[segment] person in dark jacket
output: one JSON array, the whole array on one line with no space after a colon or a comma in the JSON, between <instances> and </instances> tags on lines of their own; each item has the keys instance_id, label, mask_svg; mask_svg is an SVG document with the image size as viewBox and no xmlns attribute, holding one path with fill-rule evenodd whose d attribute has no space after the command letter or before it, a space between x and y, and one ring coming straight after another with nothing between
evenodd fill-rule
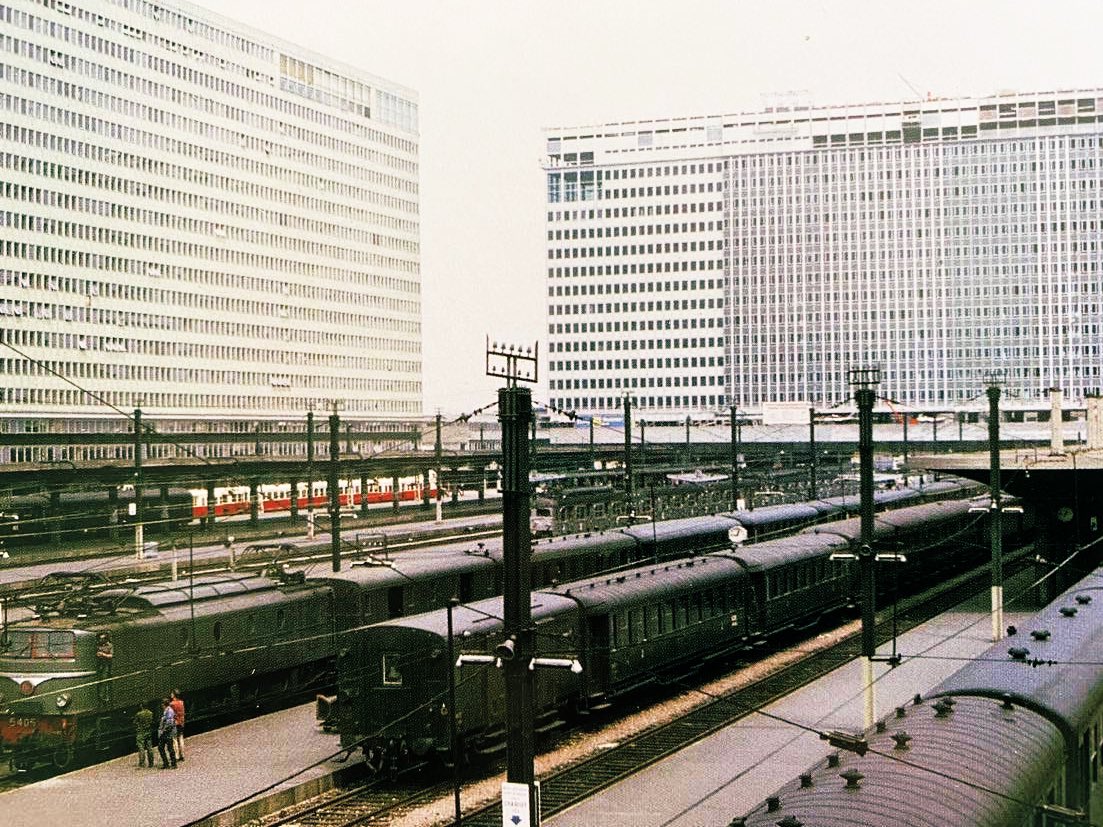
<instances>
[{"instance_id":1,"label":"person in dark jacket","mask_svg":"<svg viewBox=\"0 0 1103 827\"><path fill-rule=\"evenodd\" d=\"M163 698L162 703L162 712L158 729L158 747L162 762L162 769L177 768L177 762L174 743L175 737L175 715L168 698Z\"/></svg>"}]
</instances>

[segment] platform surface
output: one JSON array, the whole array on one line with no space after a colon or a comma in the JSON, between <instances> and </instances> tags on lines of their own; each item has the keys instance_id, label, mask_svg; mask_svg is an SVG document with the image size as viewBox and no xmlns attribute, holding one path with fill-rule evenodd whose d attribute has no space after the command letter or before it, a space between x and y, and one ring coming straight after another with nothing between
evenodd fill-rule
<instances>
[{"instance_id":1,"label":"platform surface","mask_svg":"<svg viewBox=\"0 0 1103 827\"><path fill-rule=\"evenodd\" d=\"M137 753L48 779L0 795L0 824L18 827L176 827L193 823L224 807L230 806L266 787L289 789L310 782L325 788L332 773L345 764L324 760L339 749L338 736L322 732L315 721L314 704L306 704L184 739L186 760L175 770L162 770L157 756L154 769L137 767ZM290 776L320 760L322 764Z\"/></svg>"}]
</instances>

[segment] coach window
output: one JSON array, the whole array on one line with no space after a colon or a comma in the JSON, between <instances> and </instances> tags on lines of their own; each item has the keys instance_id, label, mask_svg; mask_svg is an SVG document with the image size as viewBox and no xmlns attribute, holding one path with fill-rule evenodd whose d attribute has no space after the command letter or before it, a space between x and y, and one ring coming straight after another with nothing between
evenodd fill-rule
<instances>
[{"instance_id":1,"label":"coach window","mask_svg":"<svg viewBox=\"0 0 1103 827\"><path fill-rule=\"evenodd\" d=\"M628 642L628 616L623 612L617 612L612 616L613 634L613 645L615 649L624 645Z\"/></svg>"},{"instance_id":2,"label":"coach window","mask_svg":"<svg viewBox=\"0 0 1103 827\"><path fill-rule=\"evenodd\" d=\"M399 665L400 655L393 653L383 655L382 668L383 686L401 686L403 683L403 678Z\"/></svg>"},{"instance_id":3,"label":"coach window","mask_svg":"<svg viewBox=\"0 0 1103 827\"><path fill-rule=\"evenodd\" d=\"M672 603L664 601L659 608L661 629L662 633L667 634L673 631L674 627L674 615Z\"/></svg>"},{"instance_id":4,"label":"coach window","mask_svg":"<svg viewBox=\"0 0 1103 827\"><path fill-rule=\"evenodd\" d=\"M643 610L639 608L629 610L628 615L629 624L628 631L629 644L638 644L644 640L644 623Z\"/></svg>"},{"instance_id":5,"label":"coach window","mask_svg":"<svg viewBox=\"0 0 1103 827\"><path fill-rule=\"evenodd\" d=\"M647 638L656 638L659 634L659 608L655 606L649 606L644 608L644 619L645 631Z\"/></svg>"},{"instance_id":6,"label":"coach window","mask_svg":"<svg viewBox=\"0 0 1103 827\"><path fill-rule=\"evenodd\" d=\"M687 622L687 598L683 596L675 599L674 604L675 613L674 620L674 625L675 629L680 629L685 627Z\"/></svg>"},{"instance_id":7,"label":"coach window","mask_svg":"<svg viewBox=\"0 0 1103 827\"><path fill-rule=\"evenodd\" d=\"M688 597L688 623L693 624L698 623L702 617L701 612L702 598L700 592L696 592Z\"/></svg>"}]
</instances>

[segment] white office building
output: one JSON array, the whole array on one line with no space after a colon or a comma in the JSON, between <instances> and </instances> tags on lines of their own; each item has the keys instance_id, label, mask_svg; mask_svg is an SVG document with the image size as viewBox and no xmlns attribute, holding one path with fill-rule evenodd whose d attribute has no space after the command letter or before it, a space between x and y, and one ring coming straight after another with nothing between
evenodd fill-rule
<instances>
[{"instance_id":1,"label":"white office building","mask_svg":"<svg viewBox=\"0 0 1103 827\"><path fill-rule=\"evenodd\" d=\"M985 379L996 370L1018 403L1045 409L1050 386L1074 400L1103 386L1101 198L1103 194L1103 89L820 108L790 97L758 113L548 129L546 146L547 282L550 399L558 407L599 414L619 410L626 394L653 417L707 414L734 404L752 411L775 401L830 406L851 397L848 369L877 364L882 370L880 394L920 411L984 404Z\"/></svg>"},{"instance_id":2,"label":"white office building","mask_svg":"<svg viewBox=\"0 0 1103 827\"><path fill-rule=\"evenodd\" d=\"M4 0L0 6L0 422L90 421L139 407L158 420L275 420L338 402L344 417L363 419L406 419L422 415L422 381L417 98L412 91L185 3L159 0Z\"/></svg>"}]
</instances>

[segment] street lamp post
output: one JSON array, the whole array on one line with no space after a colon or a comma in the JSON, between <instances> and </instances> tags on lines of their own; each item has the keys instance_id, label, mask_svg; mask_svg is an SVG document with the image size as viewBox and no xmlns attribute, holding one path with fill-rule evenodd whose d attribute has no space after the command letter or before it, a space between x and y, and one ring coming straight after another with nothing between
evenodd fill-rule
<instances>
[{"instance_id":1,"label":"street lamp post","mask_svg":"<svg viewBox=\"0 0 1103 827\"><path fill-rule=\"evenodd\" d=\"M875 586L873 541L874 523L872 411L881 377L879 368L869 367L849 370L849 382L855 389L855 399L859 413L859 438L860 544L859 555L861 586L861 634L863 662L863 681L865 688L865 722L867 727L872 725L875 715L875 703L873 673L873 661L876 652L875 629Z\"/></svg>"}]
</instances>

